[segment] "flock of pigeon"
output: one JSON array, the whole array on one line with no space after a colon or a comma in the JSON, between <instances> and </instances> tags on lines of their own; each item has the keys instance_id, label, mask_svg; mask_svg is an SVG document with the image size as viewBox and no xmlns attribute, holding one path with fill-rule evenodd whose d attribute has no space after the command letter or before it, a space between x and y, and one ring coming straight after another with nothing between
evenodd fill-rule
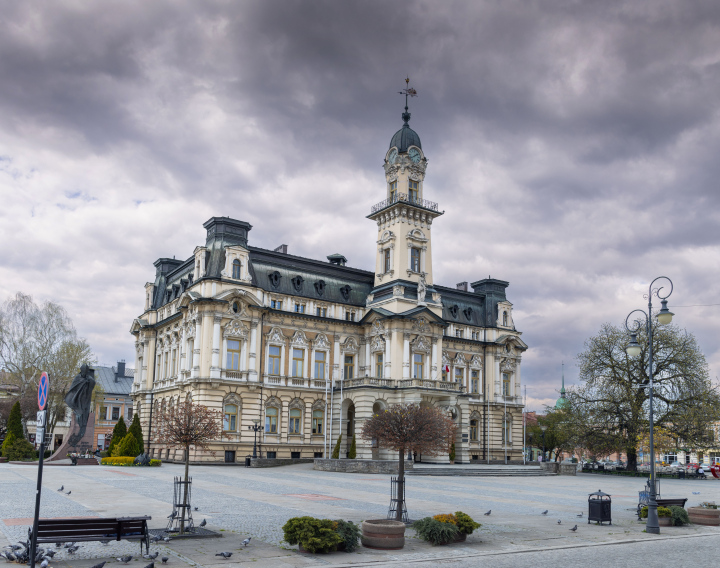
<instances>
[{"instance_id":1,"label":"flock of pigeon","mask_svg":"<svg viewBox=\"0 0 720 568\"><path fill-rule=\"evenodd\" d=\"M29 564L30 549L28 544L19 543L12 545L6 546L0 554L7 562L13 562L24 564ZM42 568L47 568L57 551L50 548L43 548L39 547L36 552L35 563ZM71 556L80 548L75 542L58 542L54 545L59 549L64 548ZM153 554L147 554L142 557L152 561L143 568L155 568L155 561L159 555L157 551ZM168 543L173 539L169 536L162 537L158 535L153 535L150 540L154 545L160 541ZM133 559L133 555L125 555L115 559L119 562L126 565ZM233 552L220 552L214 555L227 559L232 556ZM245 548L250 544L251 536L241 542ZM107 561L103 561L90 568L103 568ZM160 560L163 565L168 563L169 557L163 555ZM71 491L64 492L64 484L57 491L70 495ZM204 528L207 524L207 520L203 519L199 526ZM111 540L101 540L102 544L108 545ZM178 514L174 512L167 518L175 518ZM198 511L197 505L193 510Z\"/></svg>"},{"instance_id":2,"label":"flock of pigeon","mask_svg":"<svg viewBox=\"0 0 720 568\"><path fill-rule=\"evenodd\" d=\"M578 526L576 523L573 528L568 529L573 532L577 532ZM550 510L546 510L541 513L541 515L546 516L548 515L549 511ZM484 515L485 516L490 516L492 512L492 510L488 510ZM579 519L583 517L583 513L581 512L580 514L576 515ZM562 520L558 519L557 523L558 525L562 524Z\"/></svg>"}]
</instances>

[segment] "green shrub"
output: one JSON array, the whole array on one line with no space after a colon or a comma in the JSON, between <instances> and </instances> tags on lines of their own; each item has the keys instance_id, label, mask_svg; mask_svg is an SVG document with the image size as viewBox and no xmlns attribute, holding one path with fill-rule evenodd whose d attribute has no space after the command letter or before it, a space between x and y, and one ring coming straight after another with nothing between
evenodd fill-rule
<instances>
[{"instance_id":1,"label":"green shrub","mask_svg":"<svg viewBox=\"0 0 720 568\"><path fill-rule=\"evenodd\" d=\"M134 457L107 457L101 459L101 465L129 466L133 465Z\"/></svg>"},{"instance_id":2,"label":"green shrub","mask_svg":"<svg viewBox=\"0 0 720 568\"><path fill-rule=\"evenodd\" d=\"M133 434L138 444L139 450L137 455L144 453L144 443L143 439L142 430L139 419L139 415L135 412L130 428L129 426L128 432Z\"/></svg>"},{"instance_id":3,"label":"green shrub","mask_svg":"<svg viewBox=\"0 0 720 568\"><path fill-rule=\"evenodd\" d=\"M12 407L9 415L6 428L8 433L14 434L15 438L18 439L24 438L24 433L22 423L22 418L20 402L16 401Z\"/></svg>"},{"instance_id":4,"label":"green shrub","mask_svg":"<svg viewBox=\"0 0 720 568\"><path fill-rule=\"evenodd\" d=\"M112 452L112 457L136 457L140 453L137 441L131 432L128 432L119 444L115 446Z\"/></svg>"},{"instance_id":5,"label":"green shrub","mask_svg":"<svg viewBox=\"0 0 720 568\"><path fill-rule=\"evenodd\" d=\"M32 460L36 455L36 451L31 443L23 438L21 439L17 439L10 444L6 449L6 456L9 461L19 461Z\"/></svg>"},{"instance_id":6,"label":"green shrub","mask_svg":"<svg viewBox=\"0 0 720 568\"><path fill-rule=\"evenodd\" d=\"M336 549L338 544L343 543L343 539L336 531L337 527L337 523L327 519L317 519L309 516L290 518L283 527L284 540L292 545L298 544L311 553L322 552L329 552Z\"/></svg>"},{"instance_id":7,"label":"green shrub","mask_svg":"<svg viewBox=\"0 0 720 568\"><path fill-rule=\"evenodd\" d=\"M153 467L157 467L161 466L162 462L160 459L151 459L149 465Z\"/></svg>"},{"instance_id":8,"label":"green shrub","mask_svg":"<svg viewBox=\"0 0 720 568\"><path fill-rule=\"evenodd\" d=\"M429 542L434 545L441 545L449 543L456 539L461 532L455 524L442 522L431 517L427 517L413 523L413 528L418 536L422 539Z\"/></svg>"},{"instance_id":9,"label":"green shrub","mask_svg":"<svg viewBox=\"0 0 720 568\"><path fill-rule=\"evenodd\" d=\"M472 534L474 530L481 527L481 524L476 522L468 515L462 512L458 511L454 513L456 520L456 525L461 533L468 535Z\"/></svg>"},{"instance_id":10,"label":"green shrub","mask_svg":"<svg viewBox=\"0 0 720 568\"><path fill-rule=\"evenodd\" d=\"M672 515L672 524L675 526L681 526L689 523L689 517L688 513L684 508L679 506L674 505L669 507Z\"/></svg>"},{"instance_id":11,"label":"green shrub","mask_svg":"<svg viewBox=\"0 0 720 568\"><path fill-rule=\"evenodd\" d=\"M17 439L15 435L12 432L8 432L2 445L1 452L3 457L8 457L9 448Z\"/></svg>"},{"instance_id":12,"label":"green shrub","mask_svg":"<svg viewBox=\"0 0 720 568\"><path fill-rule=\"evenodd\" d=\"M349 450L348 457L350 459L355 459L356 457L356 437L357 436L353 435L351 446Z\"/></svg>"},{"instance_id":13,"label":"green shrub","mask_svg":"<svg viewBox=\"0 0 720 568\"><path fill-rule=\"evenodd\" d=\"M344 550L348 553L352 552L357 548L358 540L361 535L361 531L360 527L351 521L337 520L335 522L337 526L336 531L343 541L345 546Z\"/></svg>"},{"instance_id":14,"label":"green shrub","mask_svg":"<svg viewBox=\"0 0 720 568\"><path fill-rule=\"evenodd\" d=\"M455 444L453 443L452 442L449 454L449 457L450 461L454 461L456 456L455 448Z\"/></svg>"},{"instance_id":15,"label":"green shrub","mask_svg":"<svg viewBox=\"0 0 720 568\"><path fill-rule=\"evenodd\" d=\"M671 510L666 507L659 506L657 509L658 517L671 517L672 515ZM647 518L648 514L648 507L646 506L641 509L641 518Z\"/></svg>"},{"instance_id":16,"label":"green shrub","mask_svg":"<svg viewBox=\"0 0 720 568\"><path fill-rule=\"evenodd\" d=\"M113 430L109 446L107 451L112 457L113 451L117 445L119 445L127 434L127 429L126 425L122 416L120 416L118 421L115 426Z\"/></svg>"},{"instance_id":17,"label":"green shrub","mask_svg":"<svg viewBox=\"0 0 720 568\"><path fill-rule=\"evenodd\" d=\"M340 435L334 448L332 454L332 459L339 459L340 453L341 443L342 439L342 435Z\"/></svg>"}]
</instances>

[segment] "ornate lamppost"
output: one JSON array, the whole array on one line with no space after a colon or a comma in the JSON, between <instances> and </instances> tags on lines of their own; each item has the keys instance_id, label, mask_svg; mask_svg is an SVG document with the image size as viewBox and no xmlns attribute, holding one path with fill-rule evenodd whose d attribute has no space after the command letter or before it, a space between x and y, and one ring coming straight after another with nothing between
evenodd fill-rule
<instances>
[{"instance_id":1,"label":"ornate lamppost","mask_svg":"<svg viewBox=\"0 0 720 568\"><path fill-rule=\"evenodd\" d=\"M541 425L540 428L542 432L543 453L543 462L547 461L546 460L546 454L545 456L546 451L545 438L545 433L547 429L547 425Z\"/></svg>"},{"instance_id":2,"label":"ornate lamppost","mask_svg":"<svg viewBox=\"0 0 720 568\"><path fill-rule=\"evenodd\" d=\"M661 302L661 308L657 315L657 324L662 325L670 323L674 314L667 308L667 299L673 292L673 283L669 278L662 276L653 280L650 284L648 293L645 297L648 301L648 312L638 309L633 311L627 316L625 324L631 338L626 351L629 356L635 357L641 354L641 348L637 341L637 334L645 324L648 340L648 371L649 381L647 385L649 396L649 428L650 478L648 513L646 532L656 534L660 533L657 509L654 441L653 390L653 323L652 298L654 294ZM663 286L653 289L653 285L656 281L663 279L670 283L670 290L666 295L662 295ZM630 324L630 318L635 312L639 312L643 315Z\"/></svg>"},{"instance_id":3,"label":"ornate lamppost","mask_svg":"<svg viewBox=\"0 0 720 568\"><path fill-rule=\"evenodd\" d=\"M253 457L253 459L257 459L257 432L264 430L264 427L259 425L260 419L252 419L253 426L248 426L248 429L254 431Z\"/></svg>"}]
</instances>

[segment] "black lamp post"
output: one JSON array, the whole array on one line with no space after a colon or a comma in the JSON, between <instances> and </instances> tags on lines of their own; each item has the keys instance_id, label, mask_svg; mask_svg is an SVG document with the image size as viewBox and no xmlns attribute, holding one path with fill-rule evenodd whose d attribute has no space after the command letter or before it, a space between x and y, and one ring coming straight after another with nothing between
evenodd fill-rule
<instances>
[{"instance_id":1,"label":"black lamp post","mask_svg":"<svg viewBox=\"0 0 720 568\"><path fill-rule=\"evenodd\" d=\"M546 461L546 457L545 434L547 427L546 425L541 425L540 428L543 434L542 433L543 453L543 462Z\"/></svg>"},{"instance_id":2,"label":"black lamp post","mask_svg":"<svg viewBox=\"0 0 720 568\"><path fill-rule=\"evenodd\" d=\"M264 427L259 425L260 419L253 419L254 426L248 426L248 429L254 431L253 459L257 459L257 432L264 430Z\"/></svg>"},{"instance_id":3,"label":"black lamp post","mask_svg":"<svg viewBox=\"0 0 720 568\"><path fill-rule=\"evenodd\" d=\"M645 325L648 338L648 371L649 381L647 385L649 396L649 427L650 477L648 516L646 533L660 534L657 510L654 442L653 389L653 323L652 300L654 294L661 302L661 308L657 315L657 324L662 325L670 323L674 314L667 307L667 298L672 294L673 288L672 280L664 276L654 279L650 284L647 296L648 302L648 312L638 309L633 311L627 316L625 324L627 331L631 334L631 339L626 351L628 355L634 357L640 355L641 348L637 341L637 332ZM665 295L660 294L663 287L653 288L653 284L660 279L668 280L671 290ZM639 311L644 317L644 323L641 317L630 324L630 316Z\"/></svg>"}]
</instances>

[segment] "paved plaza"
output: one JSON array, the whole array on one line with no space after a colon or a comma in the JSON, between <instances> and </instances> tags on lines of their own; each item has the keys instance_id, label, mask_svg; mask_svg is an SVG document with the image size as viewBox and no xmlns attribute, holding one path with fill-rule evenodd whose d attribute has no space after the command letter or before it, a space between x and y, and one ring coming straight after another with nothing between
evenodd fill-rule
<instances>
[{"instance_id":1,"label":"paved plaza","mask_svg":"<svg viewBox=\"0 0 720 568\"><path fill-rule=\"evenodd\" d=\"M169 567L240 565L299 567L324 564L336 566L429 565L475 566L481 559L483 566L541 566L567 562L623 559L622 566L646 565L649 553L661 554L662 561L676 560L683 565L710 559L720 543L720 529L697 526L663 528L660 537L644 533L644 524L636 521L635 506L645 479L582 474L575 477L442 477L416 476L408 478L407 505L412 519L444 512L464 511L484 525L464 543L436 548L410 535L403 551L381 551L362 548L351 554L306 555L282 541L282 525L291 517L306 515L356 521L387 516L390 476L316 472L307 464L265 469L250 469L232 466L191 466L195 523L207 518L207 527L224 535L218 539L177 540L153 548L170 557ZM162 528L172 509L172 479L184 471L181 465L165 464L160 468L84 467L45 467L41 517L121 516L151 515L150 528ZM2 464L0 468L0 529L7 542L24 541L33 511L37 467ZM138 554L138 543L84 543L73 558L60 551L51 567L87 568L101 559L108 559L107 568L123 566L114 559L124 553ZM661 480L662 497L689 497L688 506L707 500L720 502L720 481ZM587 524L587 494L600 489L612 495L613 526ZM138 558L129 563L130 568L143 568L149 561ZM229 561L213 555L221 550L234 552ZM243 549L239 542L251 535L251 545ZM71 496L55 491L63 484ZM579 529L574 533L568 530L577 523Z\"/></svg>"}]
</instances>

